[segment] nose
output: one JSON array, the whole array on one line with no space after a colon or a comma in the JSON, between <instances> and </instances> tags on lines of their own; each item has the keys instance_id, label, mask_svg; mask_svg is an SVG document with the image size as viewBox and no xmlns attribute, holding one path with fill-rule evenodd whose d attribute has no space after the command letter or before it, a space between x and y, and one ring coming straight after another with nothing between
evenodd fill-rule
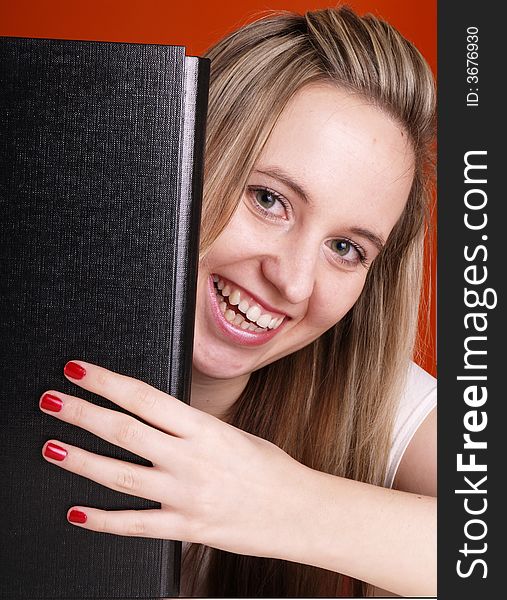
<instances>
[{"instance_id":1,"label":"nose","mask_svg":"<svg viewBox=\"0 0 507 600\"><path fill-rule=\"evenodd\" d=\"M309 240L305 242L288 240L285 244L278 244L273 252L263 257L262 264L263 275L272 283L286 300L292 304L297 304L308 300L311 296L315 287L317 264L319 253L319 244Z\"/></svg>"}]
</instances>

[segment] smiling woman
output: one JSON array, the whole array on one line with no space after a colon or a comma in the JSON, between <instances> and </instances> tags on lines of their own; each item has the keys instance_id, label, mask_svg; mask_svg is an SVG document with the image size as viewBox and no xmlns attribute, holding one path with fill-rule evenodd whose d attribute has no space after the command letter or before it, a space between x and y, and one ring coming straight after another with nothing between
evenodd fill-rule
<instances>
[{"instance_id":1,"label":"smiling woman","mask_svg":"<svg viewBox=\"0 0 507 600\"><path fill-rule=\"evenodd\" d=\"M360 18L345 7L298 14L284 13L261 19L229 35L207 52L212 61L201 258L198 287L192 404L277 445L299 461L319 471L379 486L395 486L433 496L436 490L434 380L411 362L418 314L426 213L431 191L434 124L434 82L429 68L417 50L388 24L370 16ZM339 560L327 568L357 577L349 587L339 575L302 566L193 547L188 552L184 572L197 574L201 554L201 593L215 595L334 595L366 593L358 573ZM344 541L345 552L359 551L364 580L400 593L433 593L435 578L435 522L425 531L426 543L409 571L400 570L400 552L410 556L407 547L391 554L386 568L367 560L365 546L375 542L377 556L385 553L386 531L360 535L369 513L379 509L370 497L372 504L359 517L351 538ZM428 485L418 487L407 473L408 464ZM425 522L414 513L403 527ZM334 533L343 537L342 523ZM309 512L323 510L319 502ZM350 511L351 498L342 507Z\"/></svg>"},{"instance_id":2,"label":"smiling woman","mask_svg":"<svg viewBox=\"0 0 507 600\"><path fill-rule=\"evenodd\" d=\"M310 12L303 16L285 12L263 18L227 36L209 51L211 70L200 266L198 278L191 407L142 383L81 361L65 366L70 380L117 403L143 421L53 391L43 396L40 408L150 460L152 467L129 465L52 440L42 450L48 461L115 489L160 502L161 510L108 512L88 507L72 507L67 518L80 527L117 534L167 538L186 541L182 569L182 595L223 597L354 596L386 590L401 595L433 595L436 590L436 527L435 380L412 362L420 289L426 208L431 189L431 148L434 132L434 91L431 73L418 51L385 22L341 8Z\"/></svg>"},{"instance_id":3,"label":"smiling woman","mask_svg":"<svg viewBox=\"0 0 507 600\"><path fill-rule=\"evenodd\" d=\"M380 252L381 240L386 240L405 207L413 179L414 154L407 137L397 123L363 98L327 84L309 84L295 94L278 119L248 179L238 207L228 225L209 250L199 272L194 365L196 382L203 373L211 377L238 378L306 346L343 318L357 300L364 286L370 266ZM218 278L217 291L207 283Z\"/></svg>"}]
</instances>

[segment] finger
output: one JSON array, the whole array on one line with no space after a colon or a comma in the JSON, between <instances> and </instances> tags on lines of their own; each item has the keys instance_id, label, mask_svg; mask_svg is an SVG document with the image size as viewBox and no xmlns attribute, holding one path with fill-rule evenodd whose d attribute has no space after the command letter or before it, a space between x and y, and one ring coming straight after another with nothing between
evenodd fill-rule
<instances>
[{"instance_id":1,"label":"finger","mask_svg":"<svg viewBox=\"0 0 507 600\"><path fill-rule=\"evenodd\" d=\"M182 520L178 515L167 510L154 509L136 510L106 511L93 508L76 506L68 510L67 519L72 524L94 531L125 536L141 537L187 541L187 533L182 525Z\"/></svg>"},{"instance_id":2,"label":"finger","mask_svg":"<svg viewBox=\"0 0 507 600\"><path fill-rule=\"evenodd\" d=\"M70 361L65 365L64 373L69 380L90 391L108 399L156 427L177 436L185 437L195 431L195 421L201 413L183 402L145 383L135 379L83 361Z\"/></svg>"},{"instance_id":3,"label":"finger","mask_svg":"<svg viewBox=\"0 0 507 600\"><path fill-rule=\"evenodd\" d=\"M125 462L117 459L101 456L57 440L51 440L45 443L42 450L43 457L48 461L68 471L72 472L116 491L166 504L170 485L169 474L161 472L154 468Z\"/></svg>"},{"instance_id":4,"label":"finger","mask_svg":"<svg viewBox=\"0 0 507 600\"><path fill-rule=\"evenodd\" d=\"M176 445L179 439L155 429L131 416L112 409L107 409L73 396L51 390L42 395L39 402L41 410L59 419L84 429L113 444L149 460L155 465L162 464L163 459L176 456L177 451Z\"/></svg>"}]
</instances>

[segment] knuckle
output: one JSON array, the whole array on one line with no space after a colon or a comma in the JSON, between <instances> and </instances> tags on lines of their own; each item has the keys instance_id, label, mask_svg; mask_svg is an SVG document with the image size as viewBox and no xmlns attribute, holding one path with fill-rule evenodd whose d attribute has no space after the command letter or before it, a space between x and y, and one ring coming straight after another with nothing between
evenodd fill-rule
<instances>
[{"instance_id":1,"label":"knuckle","mask_svg":"<svg viewBox=\"0 0 507 600\"><path fill-rule=\"evenodd\" d=\"M84 452L78 452L74 454L74 461L75 471L80 474L87 474L89 470L89 466L88 455Z\"/></svg>"},{"instance_id":2,"label":"knuckle","mask_svg":"<svg viewBox=\"0 0 507 600\"><path fill-rule=\"evenodd\" d=\"M94 528L96 531L101 532L107 532L111 531L108 515L106 511L102 512L104 513L99 513L99 514L96 518L96 524Z\"/></svg>"},{"instance_id":3,"label":"knuckle","mask_svg":"<svg viewBox=\"0 0 507 600\"><path fill-rule=\"evenodd\" d=\"M128 467L124 467L117 473L116 484L117 488L121 491L128 491L130 492L139 490L139 481L133 469Z\"/></svg>"},{"instance_id":4,"label":"knuckle","mask_svg":"<svg viewBox=\"0 0 507 600\"><path fill-rule=\"evenodd\" d=\"M131 442L135 442L141 439L143 435L142 430L138 423L135 419L127 418L122 420L116 431L115 437L116 441L120 444L128 444Z\"/></svg>"},{"instance_id":5,"label":"knuckle","mask_svg":"<svg viewBox=\"0 0 507 600\"><path fill-rule=\"evenodd\" d=\"M198 490L194 492L194 497L193 501L194 513L206 518L208 515L212 515L216 507L216 497L213 492L213 486L204 478L200 481L200 485Z\"/></svg>"},{"instance_id":6,"label":"knuckle","mask_svg":"<svg viewBox=\"0 0 507 600\"><path fill-rule=\"evenodd\" d=\"M146 526L141 516L142 515L135 515L133 519L129 526L129 532L128 530L129 535L138 536L142 536L146 534Z\"/></svg>"},{"instance_id":7,"label":"knuckle","mask_svg":"<svg viewBox=\"0 0 507 600\"><path fill-rule=\"evenodd\" d=\"M172 525L171 529L175 539L184 539L188 541L199 542L203 539L200 525L195 517L182 514L175 514L171 524Z\"/></svg>"},{"instance_id":8,"label":"knuckle","mask_svg":"<svg viewBox=\"0 0 507 600\"><path fill-rule=\"evenodd\" d=\"M86 407L85 403L82 401L76 401L73 406L72 417L73 421L77 423L81 423L85 421L85 417Z\"/></svg>"},{"instance_id":9,"label":"knuckle","mask_svg":"<svg viewBox=\"0 0 507 600\"><path fill-rule=\"evenodd\" d=\"M212 419L208 419L210 415L204 412L199 410L195 410L192 414L192 421L197 431L210 431L213 427L213 423Z\"/></svg>"},{"instance_id":10,"label":"knuckle","mask_svg":"<svg viewBox=\"0 0 507 600\"><path fill-rule=\"evenodd\" d=\"M141 407L141 408L150 410L154 408L157 401L156 395L151 387L145 384L141 384L137 383L134 389L133 400L137 406Z\"/></svg>"},{"instance_id":11,"label":"knuckle","mask_svg":"<svg viewBox=\"0 0 507 600\"><path fill-rule=\"evenodd\" d=\"M143 436L142 430L139 423L135 419L127 418L122 420L116 431L115 436L114 436L117 443L121 444L127 444L141 440Z\"/></svg>"},{"instance_id":12,"label":"knuckle","mask_svg":"<svg viewBox=\"0 0 507 600\"><path fill-rule=\"evenodd\" d=\"M179 523L179 528L182 532L184 537L192 541L199 543L206 543L207 539L211 539L210 532L211 528L209 524L210 521L203 515L188 515L182 518Z\"/></svg>"},{"instance_id":13,"label":"knuckle","mask_svg":"<svg viewBox=\"0 0 507 600\"><path fill-rule=\"evenodd\" d=\"M216 429L214 421L214 417L210 419L210 415L202 411L188 407L191 408L191 412L187 421L188 427L189 425L190 435L200 444L204 444L206 445L212 443L216 435Z\"/></svg>"},{"instance_id":14,"label":"knuckle","mask_svg":"<svg viewBox=\"0 0 507 600\"><path fill-rule=\"evenodd\" d=\"M104 369L101 368L97 370L96 377L96 382L102 387L106 387L107 389L110 380L110 376L108 371Z\"/></svg>"}]
</instances>

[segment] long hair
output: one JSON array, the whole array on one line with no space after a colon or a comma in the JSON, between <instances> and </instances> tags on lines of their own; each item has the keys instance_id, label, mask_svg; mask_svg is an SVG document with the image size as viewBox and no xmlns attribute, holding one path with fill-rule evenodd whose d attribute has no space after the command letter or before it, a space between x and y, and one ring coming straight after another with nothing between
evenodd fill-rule
<instances>
[{"instance_id":1,"label":"long hair","mask_svg":"<svg viewBox=\"0 0 507 600\"><path fill-rule=\"evenodd\" d=\"M325 82L361 96L402 126L410 138L415 157L415 175L406 206L383 250L370 267L361 296L346 316L312 343L294 353L253 372L246 387L225 418L235 426L272 442L312 469L377 485L384 485L394 417L414 348L422 274L423 241L432 177L431 147L434 134L434 84L431 71L417 49L390 25L370 15L362 17L343 7L308 12L303 16L288 12L273 13L233 32L210 49L206 56L212 60L208 119L201 249L202 261L218 235L223 231L236 209L250 173L280 115L289 100L306 85ZM281 560L244 556L193 544L184 556L184 566L195 574L193 594L220 597L270 597L363 595L365 585L334 572Z\"/></svg>"}]
</instances>

